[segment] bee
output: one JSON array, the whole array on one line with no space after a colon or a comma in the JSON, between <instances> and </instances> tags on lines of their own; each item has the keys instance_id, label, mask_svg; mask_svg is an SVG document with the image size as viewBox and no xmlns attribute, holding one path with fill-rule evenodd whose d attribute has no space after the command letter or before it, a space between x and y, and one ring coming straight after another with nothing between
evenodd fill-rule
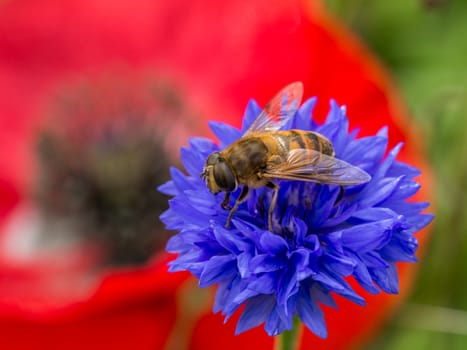
<instances>
[{"instance_id":1,"label":"bee","mask_svg":"<svg viewBox=\"0 0 467 350\"><path fill-rule=\"evenodd\" d=\"M272 189L273 194L268 211L268 228L272 233L272 214L278 198L279 185L276 180L294 180L312 182L323 184L334 184L342 186L357 185L368 182L371 178L365 171L342 160L335 158L335 153L331 142L324 136L316 132L301 130L280 130L289 123L299 107L303 93L303 84L297 81L285 87L269 102L247 130L242 137L221 151L214 152L208 156L201 175L211 193L225 192L225 196L221 205L223 209L230 210L225 227L229 228L233 215L241 203L247 199L249 190L264 187ZM230 194L236 190L239 186L243 186L240 194L233 206L229 207Z\"/></svg>"}]
</instances>

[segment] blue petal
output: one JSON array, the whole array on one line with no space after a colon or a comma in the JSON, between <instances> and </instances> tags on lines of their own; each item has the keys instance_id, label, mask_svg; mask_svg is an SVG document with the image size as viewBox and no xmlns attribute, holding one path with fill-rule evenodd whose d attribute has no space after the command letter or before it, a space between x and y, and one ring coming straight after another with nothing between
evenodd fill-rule
<instances>
[{"instance_id":1,"label":"blue petal","mask_svg":"<svg viewBox=\"0 0 467 350\"><path fill-rule=\"evenodd\" d=\"M254 120L258 117L262 110L255 100L251 99L248 103L247 107L245 111L243 120L242 129L242 134L250 127Z\"/></svg>"},{"instance_id":2,"label":"blue petal","mask_svg":"<svg viewBox=\"0 0 467 350\"><path fill-rule=\"evenodd\" d=\"M207 239L209 240L200 240L192 244L202 249L206 254L206 255L210 257L218 255L224 256L224 255L228 254L228 251L223 248L216 240L212 239Z\"/></svg>"},{"instance_id":3,"label":"blue petal","mask_svg":"<svg viewBox=\"0 0 467 350\"><path fill-rule=\"evenodd\" d=\"M338 308L336 303L330 294L325 292L319 287L315 284L308 290L310 290L311 298L312 300L320 303L329 307L336 309Z\"/></svg>"},{"instance_id":4,"label":"blue petal","mask_svg":"<svg viewBox=\"0 0 467 350\"><path fill-rule=\"evenodd\" d=\"M237 238L235 234L227 230L223 227L211 221L211 226L213 230L214 235L218 243L224 248L230 252L236 255L240 254L240 248L242 245L242 241Z\"/></svg>"},{"instance_id":5,"label":"blue petal","mask_svg":"<svg viewBox=\"0 0 467 350\"><path fill-rule=\"evenodd\" d=\"M344 251L342 241L342 231L335 231L337 232L332 232L325 235L321 238L320 238L324 246L328 245L332 247L336 252L343 253Z\"/></svg>"},{"instance_id":6,"label":"blue petal","mask_svg":"<svg viewBox=\"0 0 467 350\"><path fill-rule=\"evenodd\" d=\"M327 331L323 313L320 307L313 302L309 294L302 289L300 293L297 305L297 311L300 318L303 323L315 334L321 338L327 338Z\"/></svg>"},{"instance_id":7,"label":"blue petal","mask_svg":"<svg viewBox=\"0 0 467 350\"><path fill-rule=\"evenodd\" d=\"M290 266L289 268L285 269L282 273L278 283L279 287L277 291L277 299L278 305L285 305L290 297L294 294L298 292L298 282L296 273L294 267Z\"/></svg>"},{"instance_id":8,"label":"blue petal","mask_svg":"<svg viewBox=\"0 0 467 350\"><path fill-rule=\"evenodd\" d=\"M315 106L317 101L316 97L307 100L303 103L298 112L295 119L293 127L294 128L302 130L311 130L312 126L311 117L312 116L312 112Z\"/></svg>"},{"instance_id":9,"label":"blue petal","mask_svg":"<svg viewBox=\"0 0 467 350\"><path fill-rule=\"evenodd\" d=\"M339 294L360 305L365 305L365 301L362 297L355 293L349 284L343 279L335 275L331 272L324 269L320 273L313 276L313 279L319 282L321 286L328 290Z\"/></svg>"},{"instance_id":10,"label":"blue petal","mask_svg":"<svg viewBox=\"0 0 467 350\"><path fill-rule=\"evenodd\" d=\"M348 133L348 121L343 111L334 100L330 100L330 105L331 107L325 122L322 126L318 128L318 131L329 138L332 142L334 150L337 156L341 157L349 140Z\"/></svg>"},{"instance_id":11,"label":"blue petal","mask_svg":"<svg viewBox=\"0 0 467 350\"><path fill-rule=\"evenodd\" d=\"M196 190L185 190L184 193L188 202L192 207L197 209L200 212L209 216L213 216L217 214L218 210L217 203L213 199L213 195L207 191L203 190L202 191Z\"/></svg>"},{"instance_id":12,"label":"blue petal","mask_svg":"<svg viewBox=\"0 0 467 350\"><path fill-rule=\"evenodd\" d=\"M354 269L357 264L354 260L349 259L348 257L342 256L333 255L329 253L325 253L323 257L323 264L325 264L327 268L342 276L347 276L351 275Z\"/></svg>"},{"instance_id":13,"label":"blue petal","mask_svg":"<svg viewBox=\"0 0 467 350\"><path fill-rule=\"evenodd\" d=\"M277 274L270 274L266 273L261 275L257 278L250 281L248 288L262 294L272 294L278 283L277 278Z\"/></svg>"},{"instance_id":14,"label":"blue petal","mask_svg":"<svg viewBox=\"0 0 467 350\"><path fill-rule=\"evenodd\" d=\"M236 270L235 257L231 255L224 255L222 256L215 256L210 259L205 265L201 275L199 283L200 287L206 287L211 285L222 280L230 279L236 275Z\"/></svg>"},{"instance_id":15,"label":"blue petal","mask_svg":"<svg viewBox=\"0 0 467 350\"><path fill-rule=\"evenodd\" d=\"M194 152L191 148L183 147L181 149L181 159L184 167L189 174L194 177L199 178L205 163L206 157L197 152Z\"/></svg>"},{"instance_id":16,"label":"blue petal","mask_svg":"<svg viewBox=\"0 0 467 350\"><path fill-rule=\"evenodd\" d=\"M237 129L227 124L219 122L214 122L209 122L209 126L212 131L218 138L221 141L220 146L221 150L234 142L242 136L240 130Z\"/></svg>"},{"instance_id":17,"label":"blue petal","mask_svg":"<svg viewBox=\"0 0 467 350\"><path fill-rule=\"evenodd\" d=\"M387 199L399 186L399 185L404 178L404 176L397 178L388 178L382 179L376 182L371 181L360 195L359 208L371 207L380 203Z\"/></svg>"},{"instance_id":18,"label":"blue petal","mask_svg":"<svg viewBox=\"0 0 467 350\"><path fill-rule=\"evenodd\" d=\"M215 295L215 297L213 307L213 312L216 313L226 308L226 301L228 300L228 296L230 293L232 282L232 280L226 280L218 282L218 286Z\"/></svg>"},{"instance_id":19,"label":"blue petal","mask_svg":"<svg viewBox=\"0 0 467 350\"><path fill-rule=\"evenodd\" d=\"M177 194L179 194L185 191L185 190L189 190L196 189L198 186L200 182L196 179L196 180L185 175L178 169L174 167L171 167L170 171L171 177L176 188L178 192Z\"/></svg>"},{"instance_id":20,"label":"blue petal","mask_svg":"<svg viewBox=\"0 0 467 350\"><path fill-rule=\"evenodd\" d=\"M418 260L414 255L418 247L418 242L416 238L409 234L402 232L398 232L394 234L392 239L390 243L381 250L381 256L388 261L394 261L415 262Z\"/></svg>"},{"instance_id":21,"label":"blue petal","mask_svg":"<svg viewBox=\"0 0 467 350\"><path fill-rule=\"evenodd\" d=\"M175 182L171 180L157 187L157 190L162 193L166 195L169 195L174 196L179 194L179 192L176 187L174 183Z\"/></svg>"},{"instance_id":22,"label":"blue petal","mask_svg":"<svg viewBox=\"0 0 467 350\"><path fill-rule=\"evenodd\" d=\"M298 292L297 292L289 298L288 299L286 304L282 306L277 305L277 309L279 314L286 329L291 330L293 327L293 319L296 314L297 314L296 309L298 301Z\"/></svg>"},{"instance_id":23,"label":"blue petal","mask_svg":"<svg viewBox=\"0 0 467 350\"><path fill-rule=\"evenodd\" d=\"M183 228L184 223L182 219L171 209L169 207L169 209L162 213L159 218L165 225L168 230L178 230Z\"/></svg>"},{"instance_id":24,"label":"blue petal","mask_svg":"<svg viewBox=\"0 0 467 350\"><path fill-rule=\"evenodd\" d=\"M251 282L248 283L248 288L245 289L240 291L239 292L235 297L233 301L237 304L242 304L246 302L248 300L252 298L261 294L263 294L251 288Z\"/></svg>"},{"instance_id":25,"label":"blue petal","mask_svg":"<svg viewBox=\"0 0 467 350\"><path fill-rule=\"evenodd\" d=\"M177 215L183 222L187 222L194 225L201 227L209 223L209 219L210 217L204 214L192 206L185 200L176 197L175 199L169 201L170 206L173 213Z\"/></svg>"},{"instance_id":26,"label":"blue petal","mask_svg":"<svg viewBox=\"0 0 467 350\"><path fill-rule=\"evenodd\" d=\"M216 148L218 147L214 144L212 140L206 138L200 137L192 137L194 138L190 138L189 143L190 145L193 149L193 151L198 152L205 156L206 156L218 149Z\"/></svg>"},{"instance_id":27,"label":"blue petal","mask_svg":"<svg viewBox=\"0 0 467 350\"><path fill-rule=\"evenodd\" d=\"M429 224L434 219L434 215L430 214L420 214L413 218L409 217L407 221L412 227L412 229L413 233L423 228Z\"/></svg>"},{"instance_id":28,"label":"blue petal","mask_svg":"<svg viewBox=\"0 0 467 350\"><path fill-rule=\"evenodd\" d=\"M389 219L358 225L349 228L342 231L342 241L345 247L357 252L364 252L379 249L388 243L391 237L392 230L395 224L394 219Z\"/></svg>"},{"instance_id":29,"label":"blue petal","mask_svg":"<svg viewBox=\"0 0 467 350\"><path fill-rule=\"evenodd\" d=\"M391 177L396 177L400 175L401 174L405 174L407 178L412 179L420 175L421 174L420 170L414 167L402 162L394 161L386 173L386 176Z\"/></svg>"},{"instance_id":30,"label":"blue petal","mask_svg":"<svg viewBox=\"0 0 467 350\"><path fill-rule=\"evenodd\" d=\"M282 258L266 254L262 254L256 256L251 259L249 267L252 272L256 274L264 272L270 272L275 271L284 267L287 262Z\"/></svg>"},{"instance_id":31,"label":"blue petal","mask_svg":"<svg viewBox=\"0 0 467 350\"><path fill-rule=\"evenodd\" d=\"M387 269L371 269L370 272L373 279L378 286L385 292L389 294L399 294L398 284L398 280L397 269L395 264L391 264Z\"/></svg>"},{"instance_id":32,"label":"blue petal","mask_svg":"<svg viewBox=\"0 0 467 350\"><path fill-rule=\"evenodd\" d=\"M326 118L326 122L323 124L325 125L333 123L344 124L343 127L348 122L344 112L334 99L331 99L329 105L330 103L330 110Z\"/></svg>"},{"instance_id":33,"label":"blue petal","mask_svg":"<svg viewBox=\"0 0 467 350\"><path fill-rule=\"evenodd\" d=\"M275 336L287 330L277 310L277 308L275 308L270 314L268 318L265 323L265 327L264 327L269 336Z\"/></svg>"},{"instance_id":34,"label":"blue petal","mask_svg":"<svg viewBox=\"0 0 467 350\"><path fill-rule=\"evenodd\" d=\"M375 252L368 252L364 253L359 253L359 255L362 260L368 268L372 268L385 269L389 267L389 264L381 257L379 253Z\"/></svg>"},{"instance_id":35,"label":"blue petal","mask_svg":"<svg viewBox=\"0 0 467 350\"><path fill-rule=\"evenodd\" d=\"M409 202L397 201L393 202L391 201L386 203L386 206L395 212L402 213L407 217L410 224L416 224L410 221L410 219L413 216L417 221L420 217L419 213L428 207L430 203L422 202Z\"/></svg>"},{"instance_id":36,"label":"blue petal","mask_svg":"<svg viewBox=\"0 0 467 350\"><path fill-rule=\"evenodd\" d=\"M359 284L365 288L369 293L374 294L378 294L379 292L378 288L373 284L373 281L367 267L364 262L364 261L358 258L357 255L353 255L355 259L358 259L358 263L354 271L354 275Z\"/></svg>"},{"instance_id":37,"label":"blue petal","mask_svg":"<svg viewBox=\"0 0 467 350\"><path fill-rule=\"evenodd\" d=\"M244 252L240 253L237 257L237 267L239 271L240 277L246 279L250 277L252 273L251 274L250 267L250 262L252 258L253 255L249 252Z\"/></svg>"},{"instance_id":38,"label":"blue petal","mask_svg":"<svg viewBox=\"0 0 467 350\"><path fill-rule=\"evenodd\" d=\"M387 138L380 137L376 136L372 136L359 139L352 141L342 154L342 159L343 159L352 164L359 166L363 164L373 164L374 162L378 162L383 158L387 144Z\"/></svg>"},{"instance_id":39,"label":"blue petal","mask_svg":"<svg viewBox=\"0 0 467 350\"><path fill-rule=\"evenodd\" d=\"M308 249L300 248L292 253L291 259L291 263L295 266L296 272L296 277L299 282L309 277L317 268L317 259L310 262L310 252Z\"/></svg>"},{"instance_id":40,"label":"blue petal","mask_svg":"<svg viewBox=\"0 0 467 350\"><path fill-rule=\"evenodd\" d=\"M303 245L310 253L315 253L320 252L321 245L318 236L313 234L309 234L311 235L306 236L304 240Z\"/></svg>"},{"instance_id":41,"label":"blue petal","mask_svg":"<svg viewBox=\"0 0 467 350\"><path fill-rule=\"evenodd\" d=\"M286 241L280 236L272 233L268 231L264 231L260 238L260 245L257 247L264 252L266 252L277 255L284 254L288 251L288 245Z\"/></svg>"},{"instance_id":42,"label":"blue petal","mask_svg":"<svg viewBox=\"0 0 467 350\"><path fill-rule=\"evenodd\" d=\"M357 208L358 204L351 204L345 203L343 199L338 205L334 207L336 209L336 213L335 213L324 222L321 226L321 228L328 228L337 227L346 221L353 216L353 214Z\"/></svg>"},{"instance_id":43,"label":"blue petal","mask_svg":"<svg viewBox=\"0 0 467 350\"><path fill-rule=\"evenodd\" d=\"M244 236L248 238L257 245L259 245L260 238L262 237L263 232L258 230L258 228L242 220L232 219L232 223Z\"/></svg>"},{"instance_id":44,"label":"blue petal","mask_svg":"<svg viewBox=\"0 0 467 350\"><path fill-rule=\"evenodd\" d=\"M236 328L235 335L237 335L257 326L266 321L266 320L274 308L275 302L274 298L270 296L261 295L252 298L247 302L245 307L239 320Z\"/></svg>"},{"instance_id":45,"label":"blue petal","mask_svg":"<svg viewBox=\"0 0 467 350\"><path fill-rule=\"evenodd\" d=\"M352 214L352 217L363 221L376 221L388 219L393 219L397 217L397 214L393 211L387 208L375 207L371 208L370 206L370 208L366 208L356 211Z\"/></svg>"},{"instance_id":46,"label":"blue petal","mask_svg":"<svg viewBox=\"0 0 467 350\"><path fill-rule=\"evenodd\" d=\"M199 278L204 268L205 262L208 258L207 258L202 250L198 249L192 249L185 252L181 255L179 255L177 259L169 263L169 270L170 272L186 270L190 271L192 273Z\"/></svg>"},{"instance_id":47,"label":"blue petal","mask_svg":"<svg viewBox=\"0 0 467 350\"><path fill-rule=\"evenodd\" d=\"M403 145L403 143L399 143L398 145L391 150L390 151L387 156L385 160L381 164L373 175L373 178L379 179L384 177L388 171L391 166L393 166L396 157Z\"/></svg>"},{"instance_id":48,"label":"blue petal","mask_svg":"<svg viewBox=\"0 0 467 350\"><path fill-rule=\"evenodd\" d=\"M334 207L335 201L338 195L339 191L337 186L329 187L331 186L319 186L317 192L312 211L314 220L312 221L312 225L318 227L323 225L326 221L330 215L331 211Z\"/></svg>"},{"instance_id":49,"label":"blue petal","mask_svg":"<svg viewBox=\"0 0 467 350\"><path fill-rule=\"evenodd\" d=\"M228 279L229 284L224 293L223 297L222 302L224 306L222 309L222 313L226 316L224 320L224 323L228 321L228 320L239 307L240 305L234 302L235 297L243 290L244 290L247 284L246 282L242 280L236 275L229 283Z\"/></svg>"}]
</instances>

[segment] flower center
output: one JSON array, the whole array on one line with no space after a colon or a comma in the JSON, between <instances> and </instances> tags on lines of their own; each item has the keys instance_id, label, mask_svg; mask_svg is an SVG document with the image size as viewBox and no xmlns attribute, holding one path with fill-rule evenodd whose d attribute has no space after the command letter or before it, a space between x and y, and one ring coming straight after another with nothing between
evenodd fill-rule
<instances>
[{"instance_id":1,"label":"flower center","mask_svg":"<svg viewBox=\"0 0 467 350\"><path fill-rule=\"evenodd\" d=\"M67 226L55 235L70 235L70 239L96 243L106 265L138 264L146 261L156 252L164 247L168 234L159 220L160 214L167 209L167 198L155 189L170 178L169 169L172 162L171 150L166 143L175 129L183 134L184 123L189 114L181 99L168 84L151 84L142 88L119 81L108 80L82 84L60 95L49 112L50 118L38 139L38 176L35 197L42 213L47 221L66 220ZM54 240L53 233L44 232L44 240Z\"/></svg>"}]
</instances>

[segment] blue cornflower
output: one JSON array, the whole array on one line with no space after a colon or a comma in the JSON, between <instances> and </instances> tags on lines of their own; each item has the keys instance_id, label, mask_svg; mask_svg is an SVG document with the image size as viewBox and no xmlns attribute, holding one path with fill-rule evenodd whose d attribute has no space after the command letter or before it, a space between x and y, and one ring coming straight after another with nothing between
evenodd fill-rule
<instances>
[{"instance_id":1,"label":"blue cornflower","mask_svg":"<svg viewBox=\"0 0 467 350\"><path fill-rule=\"evenodd\" d=\"M271 201L272 191L267 188L251 190L248 199L241 204L233 216L229 230L225 228L229 211L222 209L222 196L212 195L200 175L210 153L221 150L240 138L262 111L254 101L248 103L241 130L220 122L211 122L210 127L219 140L219 144L204 138L191 138L189 146L181 149L181 158L188 175L175 168L171 169L172 180L160 187L160 191L171 196L170 207L161 217L168 229L179 231L167 244L167 251L179 254L170 264L170 271L189 271L198 278L201 288L217 284L214 312L222 312L228 318L243 305L236 332L240 333L264 323L267 334L275 335L292 328L295 315L315 334L324 338L327 334L323 311L319 304L336 307L331 291L362 305L366 301L352 289L347 280L351 275L368 292L375 294L381 290L388 293L398 294L397 262L415 262L418 243L413 234L432 221L433 215L421 213L429 204L407 201L421 186L413 179L421 173L416 169L395 159L403 144L398 145L385 156L388 140L387 129L383 128L377 135L356 139L356 132L349 132L345 110L332 101L330 111L325 122L321 126L310 118L316 98L305 102L294 114L285 127L318 132L331 140L336 157L367 172L372 177L368 183L346 187L298 181L281 181L277 202L272 216L273 232L268 229L268 207ZM234 199L239 196L241 189L231 194Z\"/></svg>"}]
</instances>

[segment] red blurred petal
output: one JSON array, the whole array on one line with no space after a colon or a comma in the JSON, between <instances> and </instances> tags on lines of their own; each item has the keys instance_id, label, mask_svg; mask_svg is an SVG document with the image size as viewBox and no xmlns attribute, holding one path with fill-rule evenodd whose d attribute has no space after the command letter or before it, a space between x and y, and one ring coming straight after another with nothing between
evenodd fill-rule
<instances>
[{"instance_id":1,"label":"red blurred petal","mask_svg":"<svg viewBox=\"0 0 467 350\"><path fill-rule=\"evenodd\" d=\"M111 273L103 279L95 294L88 299L60 308L46 310L34 314L3 305L1 309L0 327L4 330L0 333L0 347L11 349L98 349L102 348L123 349L133 348L144 349L162 348L166 341L175 321L176 311L176 290L186 278L188 274L167 274L168 256L159 258L145 268Z\"/></svg>"}]
</instances>

